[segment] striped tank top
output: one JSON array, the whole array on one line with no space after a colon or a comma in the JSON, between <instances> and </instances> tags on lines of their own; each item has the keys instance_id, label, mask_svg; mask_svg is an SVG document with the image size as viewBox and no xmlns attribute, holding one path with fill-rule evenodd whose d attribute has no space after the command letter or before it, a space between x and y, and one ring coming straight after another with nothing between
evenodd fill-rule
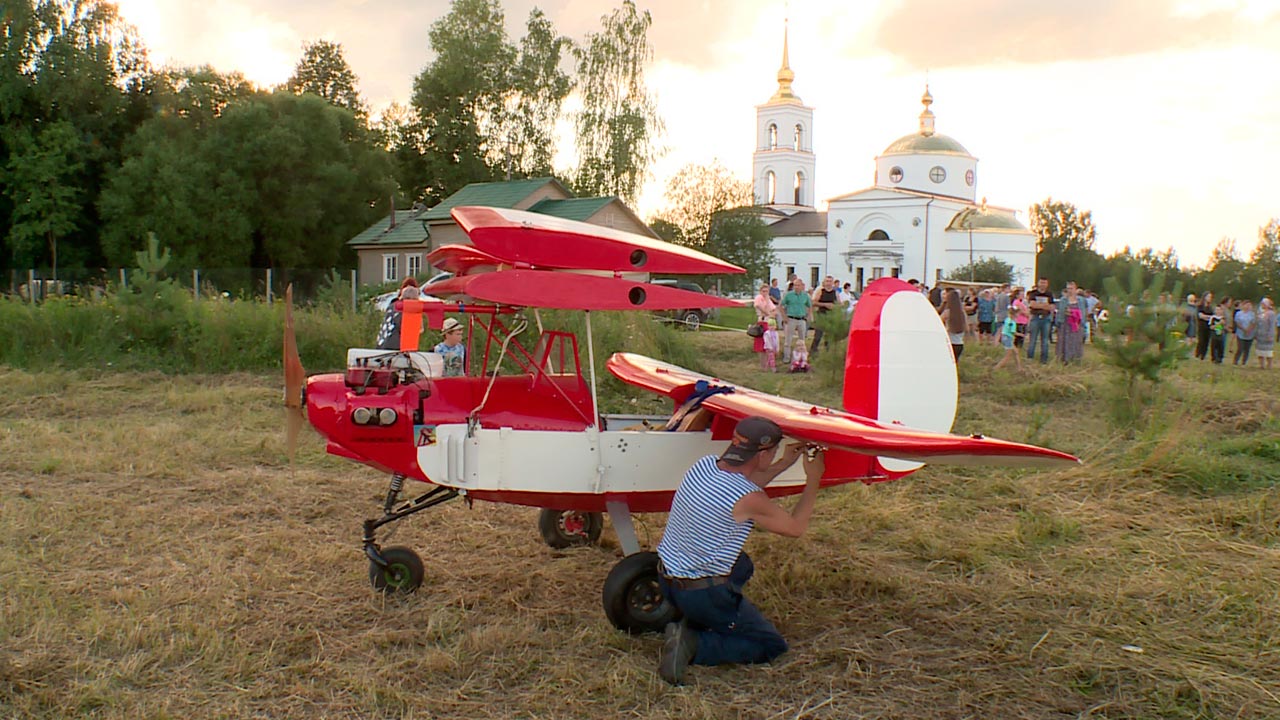
<instances>
[{"instance_id":1,"label":"striped tank top","mask_svg":"<svg viewBox=\"0 0 1280 720\"><path fill-rule=\"evenodd\" d=\"M734 520L732 512L737 501L749 493L761 490L741 473L726 472L717 467L718 456L710 455L697 460L687 473L676 491L666 528L657 550L668 575L683 578L694 578L728 575L753 526L753 520L740 523Z\"/></svg>"}]
</instances>

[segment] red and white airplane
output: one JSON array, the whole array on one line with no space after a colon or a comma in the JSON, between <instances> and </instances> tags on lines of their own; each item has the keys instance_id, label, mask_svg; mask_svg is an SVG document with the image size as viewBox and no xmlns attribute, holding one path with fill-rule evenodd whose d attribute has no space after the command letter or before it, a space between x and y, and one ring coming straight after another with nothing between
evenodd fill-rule
<instances>
[{"instance_id":1,"label":"red and white airplane","mask_svg":"<svg viewBox=\"0 0 1280 720\"><path fill-rule=\"evenodd\" d=\"M792 440L828 447L821 487L898 479L929 463L1055 466L1080 462L1058 451L973 435L949 435L957 405L958 383L949 340L933 306L911 286L894 278L872 282L856 307L848 340L842 410L763 393L640 355L618 352L605 365L618 380L670 397L674 412L658 417L604 414L598 408L590 312L738 305L732 301L647 282L649 274L743 273L742 269L705 254L641 236L521 211L461 206L451 212L474 245L440 247L428 256L431 264L456 276L421 288L427 299L402 301L402 338L400 351L351 349L346 372L306 377L297 355L291 309L287 311L285 337L286 404L291 408L290 447L303 414L327 441L327 452L386 471L392 477L380 518L365 520L363 540L373 586L381 590L411 592L423 582L423 563L413 549L378 545L377 529L455 497L543 508L539 524L546 542L558 547L597 540L607 512L625 555L605 580L602 602L613 625L630 632L659 631L675 614L657 586L656 554L642 550L630 519L634 512L666 512L684 472L697 458L725 450L737 420L757 414L774 420ZM469 319L468 375L443 378L441 357L417 349L422 320L439 329L447 312ZM516 340L543 307L586 311L586 371L576 335L544 329L529 349ZM766 488L770 497L799 493L805 481L799 463ZM400 500L406 479L433 486L413 499Z\"/></svg>"}]
</instances>

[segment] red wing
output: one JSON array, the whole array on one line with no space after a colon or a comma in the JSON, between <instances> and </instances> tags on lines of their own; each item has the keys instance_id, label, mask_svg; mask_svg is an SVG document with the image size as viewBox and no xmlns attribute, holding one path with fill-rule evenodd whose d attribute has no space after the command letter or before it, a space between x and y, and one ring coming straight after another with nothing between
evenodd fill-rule
<instances>
[{"instance_id":1,"label":"red wing","mask_svg":"<svg viewBox=\"0 0 1280 720\"><path fill-rule=\"evenodd\" d=\"M475 272L489 271L498 269L505 261L471 246L452 244L442 246L433 251L428 255L427 260L432 266L444 271L459 275L464 275Z\"/></svg>"},{"instance_id":2,"label":"red wing","mask_svg":"<svg viewBox=\"0 0 1280 720\"><path fill-rule=\"evenodd\" d=\"M439 297L463 296L476 300L510 306L588 310L667 310L714 307L736 307L740 305L737 301L662 285L655 285L619 278L567 273L547 270L505 270L505 271L455 277L423 287L422 293Z\"/></svg>"},{"instance_id":3,"label":"red wing","mask_svg":"<svg viewBox=\"0 0 1280 720\"><path fill-rule=\"evenodd\" d=\"M470 206L452 208L451 215L477 248L512 265L522 264L543 269L570 269L682 274L746 273L745 269L700 252L652 238L592 224L518 210Z\"/></svg>"},{"instance_id":4,"label":"red wing","mask_svg":"<svg viewBox=\"0 0 1280 720\"><path fill-rule=\"evenodd\" d=\"M757 415L772 419L790 437L861 454L932 463L971 465L1052 466L1077 464L1080 460L1068 454L1044 448L979 436L963 436L913 429L902 425L886 424L843 412L736 386L733 393L713 394L702 402L702 407L734 419ZM680 400L699 379L723 386L727 383L672 365L634 354L617 353L608 360L607 368L621 380Z\"/></svg>"}]
</instances>

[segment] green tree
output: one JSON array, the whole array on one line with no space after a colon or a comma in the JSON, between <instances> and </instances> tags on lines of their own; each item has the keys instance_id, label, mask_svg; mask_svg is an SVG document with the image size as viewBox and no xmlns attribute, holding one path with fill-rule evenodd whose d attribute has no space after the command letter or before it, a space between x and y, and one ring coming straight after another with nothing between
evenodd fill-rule
<instances>
[{"instance_id":1,"label":"green tree","mask_svg":"<svg viewBox=\"0 0 1280 720\"><path fill-rule=\"evenodd\" d=\"M1246 276L1247 265L1242 257L1233 238L1222 238L1211 252L1207 270L1196 278L1203 286L1201 293L1206 290L1212 291L1220 298L1228 296L1238 299L1246 294L1248 280Z\"/></svg>"},{"instance_id":2,"label":"green tree","mask_svg":"<svg viewBox=\"0 0 1280 720\"><path fill-rule=\"evenodd\" d=\"M342 260L345 241L382 213L392 188L388 158L350 112L309 94L300 96L284 91L266 95L256 95L229 104L217 119L204 128L189 119L160 116L141 129L132 154L114 177L103 199L113 262L125 263L148 232L153 231L173 250L176 265L188 267L330 267Z\"/></svg>"},{"instance_id":3,"label":"green tree","mask_svg":"<svg viewBox=\"0 0 1280 720\"><path fill-rule=\"evenodd\" d=\"M708 165L689 164L682 168L671 181L665 193L666 208L661 213L662 218L680 228L679 243L697 249L705 249L710 237L713 219L717 213L730 209L752 205L752 192L750 183L736 177L717 160Z\"/></svg>"},{"instance_id":4,"label":"green tree","mask_svg":"<svg viewBox=\"0 0 1280 720\"><path fill-rule=\"evenodd\" d=\"M1250 270L1257 288L1255 292L1247 296L1256 299L1263 296L1275 299L1280 298L1280 219L1271 219L1269 223L1259 229L1259 240L1250 258Z\"/></svg>"},{"instance_id":5,"label":"green tree","mask_svg":"<svg viewBox=\"0 0 1280 720\"><path fill-rule=\"evenodd\" d=\"M601 31L588 35L584 44L574 50L577 63L577 91L583 105L575 117L576 143L579 159L572 183L579 193L591 195L616 195L633 204L642 185L650 176L652 167L662 152L657 143L665 127L656 110L656 102L645 86L644 71L654 54L647 35L652 20L649 11L638 12L633 0L624 0L623 5L603 17Z\"/></svg>"},{"instance_id":6,"label":"green tree","mask_svg":"<svg viewBox=\"0 0 1280 720\"><path fill-rule=\"evenodd\" d=\"M503 160L514 176L534 177L551 175L556 139L556 125L563 103L571 88L570 78L561 68L563 56L572 45L569 39L557 34L552 24L541 10L533 8L526 23L526 33L521 41L518 61L512 68L511 86L504 101L505 112L504 126L500 131L506 142Z\"/></svg>"},{"instance_id":7,"label":"green tree","mask_svg":"<svg viewBox=\"0 0 1280 720\"><path fill-rule=\"evenodd\" d=\"M331 104L348 110L361 120L367 119L367 109L357 89L358 79L345 58L341 44L323 40L318 40L304 45L302 57L296 66L293 74L286 83L286 89L296 94L310 93L318 96Z\"/></svg>"},{"instance_id":8,"label":"green tree","mask_svg":"<svg viewBox=\"0 0 1280 720\"><path fill-rule=\"evenodd\" d=\"M997 258L983 257L970 264L965 265L952 270L948 275L948 279L955 280L985 282L1003 284L1012 284L1014 277L1014 269L1012 265Z\"/></svg>"},{"instance_id":9,"label":"green tree","mask_svg":"<svg viewBox=\"0 0 1280 720\"><path fill-rule=\"evenodd\" d=\"M421 123L420 136L427 174L415 184L415 194L434 204L468 183L494 179L497 173L490 154L500 154L504 148L500 132L505 116L505 99L510 89L510 68L516 60L516 49L507 41L502 8L497 0L453 0L449 13L432 25L428 37L437 57L416 77L411 103Z\"/></svg>"},{"instance_id":10,"label":"green tree","mask_svg":"<svg viewBox=\"0 0 1280 720\"><path fill-rule=\"evenodd\" d=\"M1033 205L1030 210L1032 231L1037 237L1037 274L1050 280L1050 288L1061 288L1069 281L1074 281L1083 287L1095 287L1101 279L1102 259L1094 249L1096 234L1090 211L1081 211L1073 204L1048 198L1044 202Z\"/></svg>"},{"instance_id":11,"label":"green tree","mask_svg":"<svg viewBox=\"0 0 1280 720\"><path fill-rule=\"evenodd\" d=\"M81 196L84 190L76 184L83 165L80 159L83 153L81 138L76 128L66 121L55 121L34 134L24 129L10 133L9 143L10 153L3 177L4 186L12 207L8 237L16 264L33 264L43 254L38 251L44 245L48 249L54 280L58 269L58 240L75 230L82 216Z\"/></svg>"},{"instance_id":12,"label":"green tree","mask_svg":"<svg viewBox=\"0 0 1280 720\"><path fill-rule=\"evenodd\" d=\"M1112 397L1112 416L1118 425L1129 426L1144 417L1153 399L1152 387L1160 382L1163 372L1187 356L1188 347L1172 334L1179 325L1178 318L1179 306L1175 303L1161 304L1160 297L1179 297L1182 293L1182 283L1175 283L1166 296L1165 275L1157 273L1150 284L1144 283L1142 266L1135 263L1130 266L1126 285L1117 276L1104 279L1108 320L1099 327L1104 361L1118 370L1116 391Z\"/></svg>"},{"instance_id":13,"label":"green tree","mask_svg":"<svg viewBox=\"0 0 1280 720\"><path fill-rule=\"evenodd\" d=\"M741 207L717 212L713 218L708 239L702 251L744 268L747 272L741 275L718 275L704 277L704 283L709 286L718 282L726 292L750 292L754 283L769 277L769 269L775 261L772 245L772 236L754 207Z\"/></svg>"}]
</instances>

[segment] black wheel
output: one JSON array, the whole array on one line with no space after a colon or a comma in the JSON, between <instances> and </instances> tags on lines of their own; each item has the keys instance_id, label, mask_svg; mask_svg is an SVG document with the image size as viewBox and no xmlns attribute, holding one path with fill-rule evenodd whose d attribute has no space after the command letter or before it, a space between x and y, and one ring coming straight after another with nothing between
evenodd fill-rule
<instances>
[{"instance_id":1,"label":"black wheel","mask_svg":"<svg viewBox=\"0 0 1280 720\"><path fill-rule=\"evenodd\" d=\"M559 549L595 543L599 539L603 526L603 517L602 513L566 510L542 509L539 516L538 526L544 540L550 547Z\"/></svg>"},{"instance_id":2,"label":"black wheel","mask_svg":"<svg viewBox=\"0 0 1280 720\"><path fill-rule=\"evenodd\" d=\"M683 313L681 319L686 328L695 331L699 329L703 321L702 314L697 311L690 310Z\"/></svg>"},{"instance_id":3,"label":"black wheel","mask_svg":"<svg viewBox=\"0 0 1280 720\"><path fill-rule=\"evenodd\" d=\"M384 568L370 560L369 576L372 586L377 590L387 594L398 593L407 594L416 591L422 583L424 575L424 568L421 558L411 549L401 546L395 546L380 550L388 565Z\"/></svg>"},{"instance_id":4,"label":"black wheel","mask_svg":"<svg viewBox=\"0 0 1280 720\"><path fill-rule=\"evenodd\" d=\"M641 552L623 558L610 572L605 581L603 589L603 603L606 616L615 627L632 634L661 631L668 623L678 620L679 612L665 597L659 584L657 569L658 555L654 552Z\"/></svg>"}]
</instances>

